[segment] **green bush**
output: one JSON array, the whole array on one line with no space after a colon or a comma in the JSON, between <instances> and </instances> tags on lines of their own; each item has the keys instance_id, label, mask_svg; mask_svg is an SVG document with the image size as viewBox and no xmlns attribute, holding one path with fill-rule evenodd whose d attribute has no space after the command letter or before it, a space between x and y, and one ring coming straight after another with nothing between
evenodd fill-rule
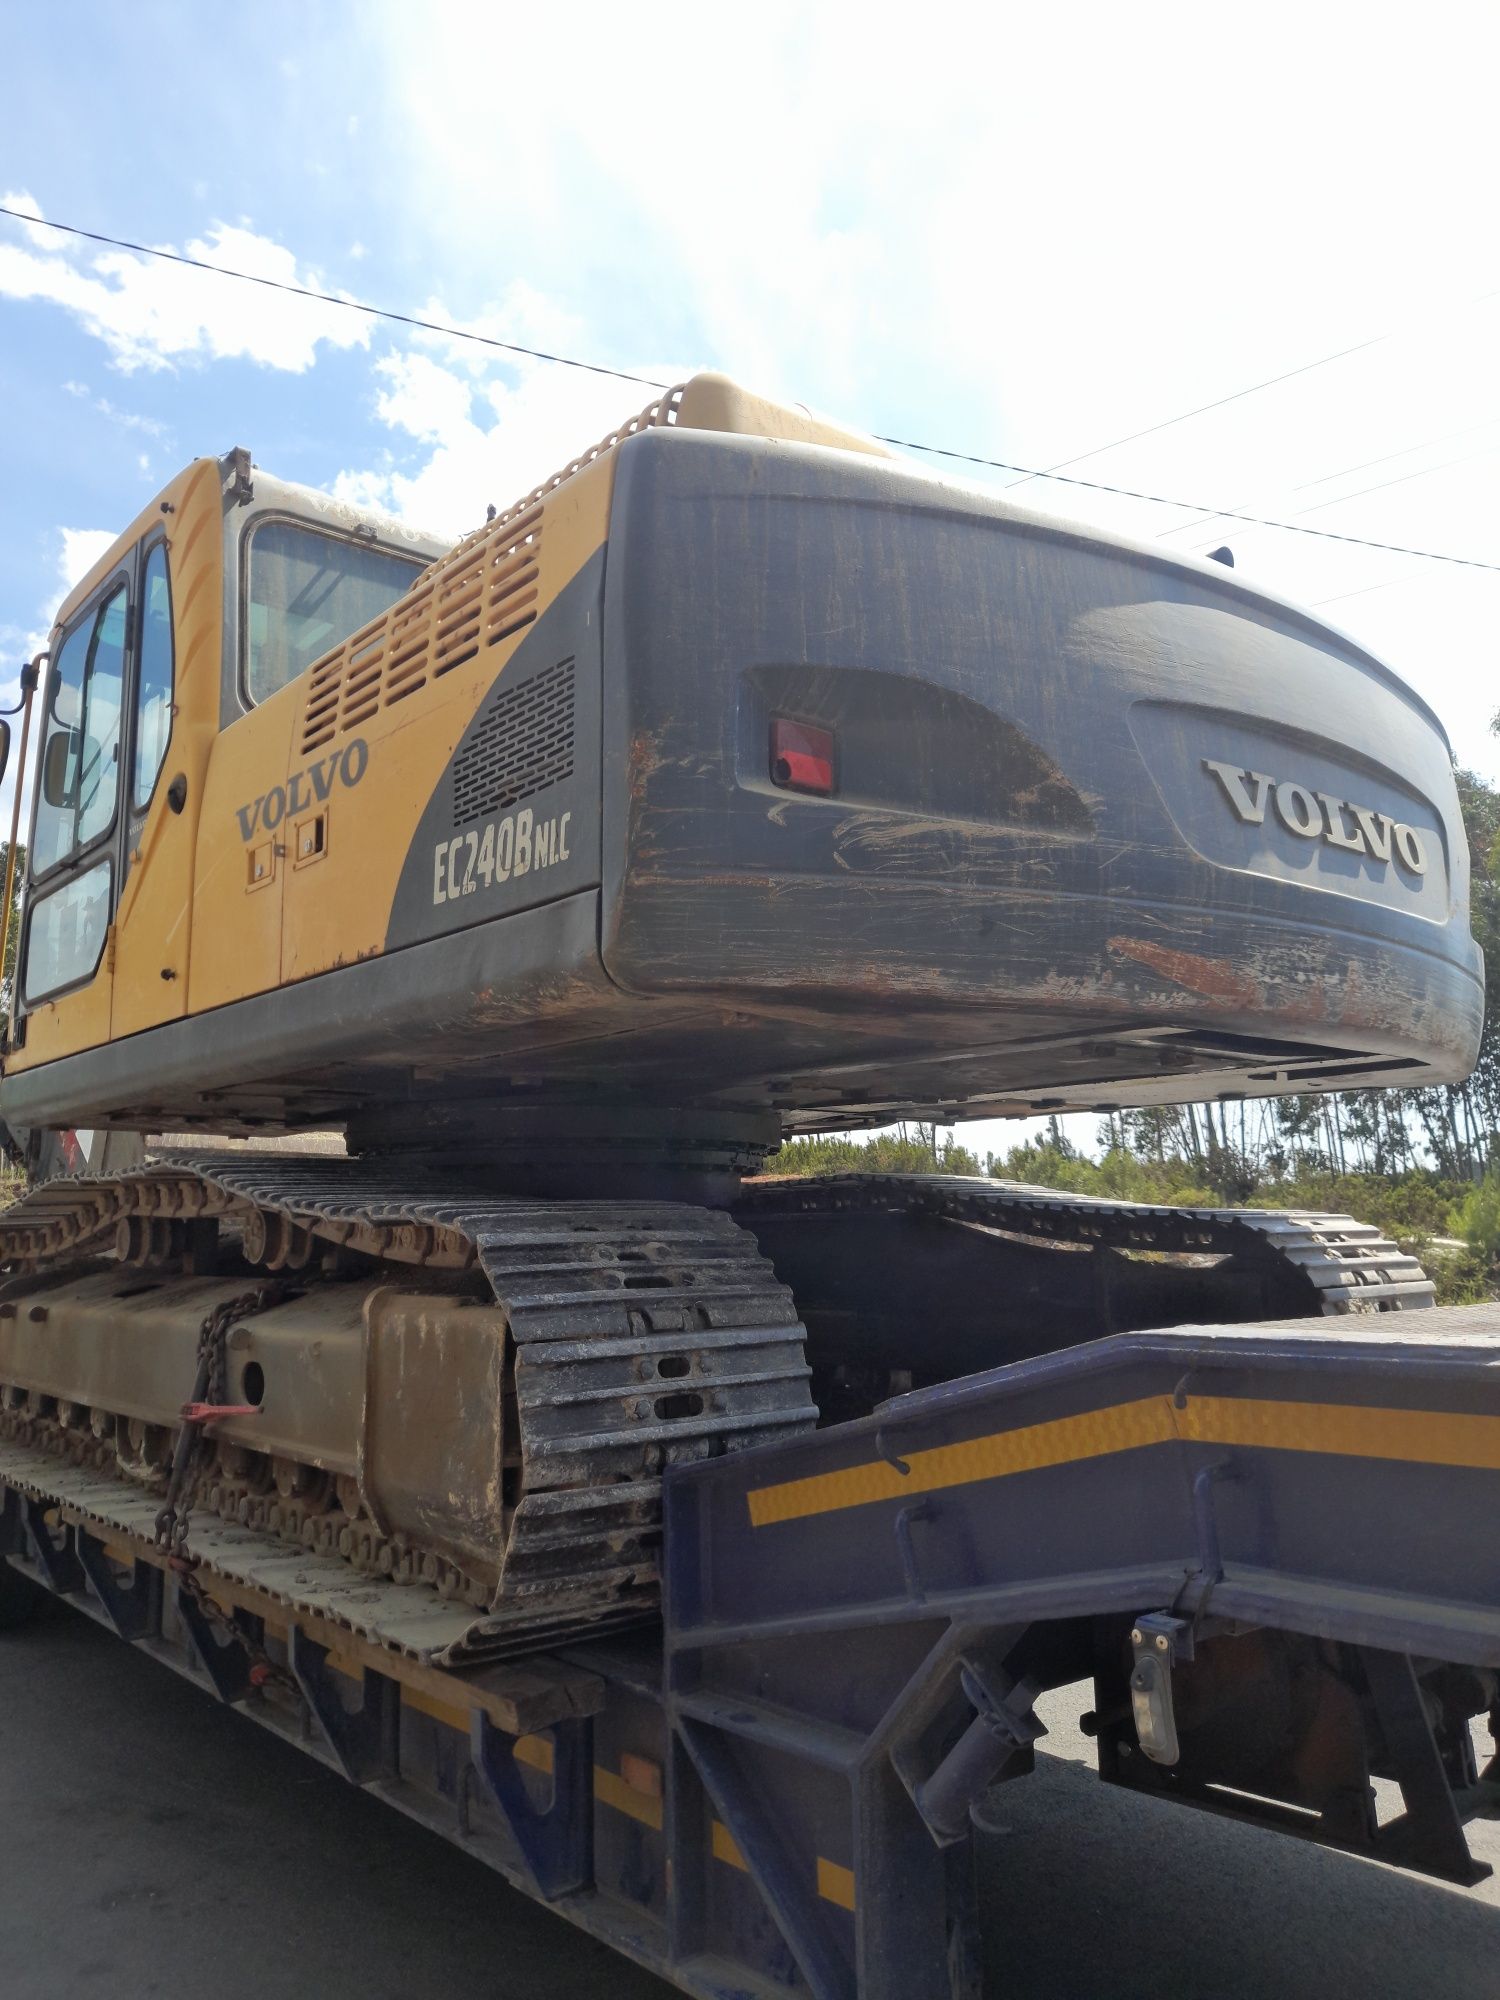
<instances>
[{"instance_id":1,"label":"green bush","mask_svg":"<svg viewBox=\"0 0 1500 2000\"><path fill-rule=\"evenodd\" d=\"M1493 1167L1487 1170L1482 1180L1469 1189L1459 1214L1457 1231L1491 1268L1500 1260L1500 1173Z\"/></svg>"},{"instance_id":2,"label":"green bush","mask_svg":"<svg viewBox=\"0 0 1500 2000\"><path fill-rule=\"evenodd\" d=\"M1261 1181L1246 1198L1240 1191L1245 1165L1238 1155L1197 1163L1179 1157L1143 1158L1116 1146L1096 1161L1077 1154L1065 1140L1029 1142L983 1161L950 1136L933 1145L924 1138L889 1134L872 1137L827 1136L788 1141L767 1163L767 1173L824 1176L865 1172L980 1174L1097 1197L1173 1206L1307 1210L1348 1215L1373 1225L1421 1259L1436 1283L1439 1304L1471 1303L1491 1297L1500 1285L1500 1168L1492 1169L1478 1185L1446 1179L1426 1169L1395 1175L1302 1170ZM1222 1172L1224 1187L1209 1185Z\"/></svg>"},{"instance_id":3,"label":"green bush","mask_svg":"<svg viewBox=\"0 0 1500 2000\"><path fill-rule=\"evenodd\" d=\"M826 1176L860 1173L895 1172L983 1176L986 1167L972 1151L947 1137L934 1148L916 1138L884 1133L864 1140L838 1135L791 1139L766 1161L764 1172L771 1175Z\"/></svg>"}]
</instances>

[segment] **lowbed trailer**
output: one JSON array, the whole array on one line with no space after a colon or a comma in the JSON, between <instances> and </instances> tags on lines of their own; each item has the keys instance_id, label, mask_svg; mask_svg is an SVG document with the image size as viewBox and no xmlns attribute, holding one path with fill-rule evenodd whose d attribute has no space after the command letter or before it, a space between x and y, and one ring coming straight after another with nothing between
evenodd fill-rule
<instances>
[{"instance_id":1,"label":"lowbed trailer","mask_svg":"<svg viewBox=\"0 0 1500 2000\"><path fill-rule=\"evenodd\" d=\"M1500 1308L1472 1307L1115 1335L892 1399L868 1417L665 1473L662 1622L471 1669L435 1664L469 1620L463 1609L210 1518L190 1523L185 1561L156 1547L157 1496L11 1441L0 1446L2 1590L42 1586L488 1864L518 1886L689 1993L950 2000L979 1985L972 1839L993 1788L1032 1769L1040 1693L1090 1677L1102 1779L1463 1884L1481 1879L1463 1823L1500 1812L1496 1764L1477 1769L1469 1718L1496 1710L1500 1614ZM1377 1813L1376 1778L1400 1787L1401 1811ZM377 1645L382 1593L405 1607Z\"/></svg>"},{"instance_id":2,"label":"lowbed trailer","mask_svg":"<svg viewBox=\"0 0 1500 2000\"><path fill-rule=\"evenodd\" d=\"M1416 1259L1353 1217L1108 1202L988 1179L765 1174L790 1135L1362 1089L1440 1087L1473 1069L1484 1019L1483 958L1468 928L1470 853L1448 742L1426 702L1352 640L1231 571L933 477L847 431L704 374L668 392L452 548L268 475L241 449L185 467L77 583L22 686L38 744L13 1008L0 1045L0 1130L32 1184L0 1218L0 1551L41 1580L697 1995L965 1996L977 1979L970 1829L1033 1760L1037 1694L1091 1677L1102 1776L1465 1882L1474 1875L1461 1824L1496 1795L1472 1753L1471 1719L1496 1712L1500 1638L1500 1316L1444 1316ZM283 1143L340 1130L343 1159Z\"/></svg>"}]
</instances>

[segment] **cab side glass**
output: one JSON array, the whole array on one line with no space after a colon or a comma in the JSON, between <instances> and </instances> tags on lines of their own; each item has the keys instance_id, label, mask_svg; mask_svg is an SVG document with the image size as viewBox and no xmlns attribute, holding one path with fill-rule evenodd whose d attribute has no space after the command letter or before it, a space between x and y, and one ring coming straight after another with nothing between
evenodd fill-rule
<instances>
[{"instance_id":1,"label":"cab side glass","mask_svg":"<svg viewBox=\"0 0 1500 2000\"><path fill-rule=\"evenodd\" d=\"M131 812L143 813L150 803L171 737L173 708L174 652L172 610L165 544L158 542L147 555L143 581L132 763Z\"/></svg>"},{"instance_id":2,"label":"cab side glass","mask_svg":"<svg viewBox=\"0 0 1500 2000\"><path fill-rule=\"evenodd\" d=\"M72 848L76 805L76 783L84 680L95 619L78 624L63 640L48 678L41 760L42 782L30 859L33 874L42 875L61 861Z\"/></svg>"},{"instance_id":3,"label":"cab side glass","mask_svg":"<svg viewBox=\"0 0 1500 2000\"><path fill-rule=\"evenodd\" d=\"M37 810L31 865L35 877L44 874L105 833L113 822L118 784L121 709L128 594L123 583L63 639L50 679L41 756L42 784Z\"/></svg>"},{"instance_id":4,"label":"cab side glass","mask_svg":"<svg viewBox=\"0 0 1500 2000\"><path fill-rule=\"evenodd\" d=\"M118 787L121 714L123 698L127 596L123 586L106 601L99 614L85 692L83 739L79 760L79 788L76 845L82 848L108 830L113 820Z\"/></svg>"},{"instance_id":5,"label":"cab side glass","mask_svg":"<svg viewBox=\"0 0 1500 2000\"><path fill-rule=\"evenodd\" d=\"M33 901L29 925L21 991L28 1006L60 990L80 984L97 972L110 918L112 863L102 858Z\"/></svg>"}]
</instances>

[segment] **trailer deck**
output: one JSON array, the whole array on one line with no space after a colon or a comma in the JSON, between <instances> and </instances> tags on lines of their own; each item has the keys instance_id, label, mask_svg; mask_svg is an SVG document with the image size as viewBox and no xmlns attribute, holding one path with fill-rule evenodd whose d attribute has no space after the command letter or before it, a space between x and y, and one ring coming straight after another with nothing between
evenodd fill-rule
<instances>
[{"instance_id":1,"label":"trailer deck","mask_svg":"<svg viewBox=\"0 0 1500 2000\"><path fill-rule=\"evenodd\" d=\"M665 1621L555 1653L459 1671L357 1637L332 1605L316 1614L260 1582L212 1574L214 1521L190 1529L195 1576L172 1569L151 1543L152 1500L11 1445L0 1462L0 1546L17 1569L484 1861L576 1922L695 1995L958 1996L978 1980L971 1817L1032 1764L1040 1691L1094 1676L1093 1730L1104 1779L1460 1882L1479 1878L1462 1824L1500 1804L1494 1769L1476 1769L1467 1718L1494 1708L1500 1649L1500 1307L1121 1335L893 1400L870 1418L669 1473L665 1486ZM1397 1783L1403 1808L1382 1817L1373 1781Z\"/></svg>"}]
</instances>

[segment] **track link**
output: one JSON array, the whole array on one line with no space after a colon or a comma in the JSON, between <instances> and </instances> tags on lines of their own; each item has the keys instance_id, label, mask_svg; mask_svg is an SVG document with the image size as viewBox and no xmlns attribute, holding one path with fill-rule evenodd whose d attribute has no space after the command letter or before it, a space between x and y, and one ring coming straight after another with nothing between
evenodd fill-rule
<instances>
[{"instance_id":1,"label":"track link","mask_svg":"<svg viewBox=\"0 0 1500 2000\"><path fill-rule=\"evenodd\" d=\"M1314 1289L1318 1310L1329 1315L1421 1309L1434 1304L1435 1286L1417 1261L1373 1227L1348 1216L1310 1212L1159 1206L1074 1194L1026 1184L963 1177L871 1174L799 1180L769 1180L748 1186L734 1209L752 1229L758 1216L789 1213L830 1214L852 1210L935 1216L1058 1243L1130 1251L1276 1258L1296 1267Z\"/></svg>"},{"instance_id":2,"label":"track link","mask_svg":"<svg viewBox=\"0 0 1500 2000\"><path fill-rule=\"evenodd\" d=\"M234 1155L169 1156L132 1175L45 1183L0 1219L0 1261L22 1273L112 1250L141 1262L173 1262L188 1250L190 1225L215 1221L238 1229L248 1257L291 1275L348 1248L401 1266L482 1271L510 1327L521 1463L498 1590L485 1614L442 1643L472 1654L516 1651L651 1614L659 1603L660 1478L664 1466L791 1435L816 1423L797 1309L749 1234L724 1213L671 1202L530 1202L476 1199L474 1187L341 1161ZM48 1486L32 1451L20 1490L98 1511L97 1468ZM253 1561L241 1528L194 1524L189 1548L212 1567ZM377 1639L392 1622L374 1617L374 1598L411 1586L359 1577L373 1615L353 1622ZM288 1587L327 1558L293 1551L281 1578ZM320 1595L340 1584L320 1569ZM87 1496L61 1490L84 1479Z\"/></svg>"}]
</instances>

